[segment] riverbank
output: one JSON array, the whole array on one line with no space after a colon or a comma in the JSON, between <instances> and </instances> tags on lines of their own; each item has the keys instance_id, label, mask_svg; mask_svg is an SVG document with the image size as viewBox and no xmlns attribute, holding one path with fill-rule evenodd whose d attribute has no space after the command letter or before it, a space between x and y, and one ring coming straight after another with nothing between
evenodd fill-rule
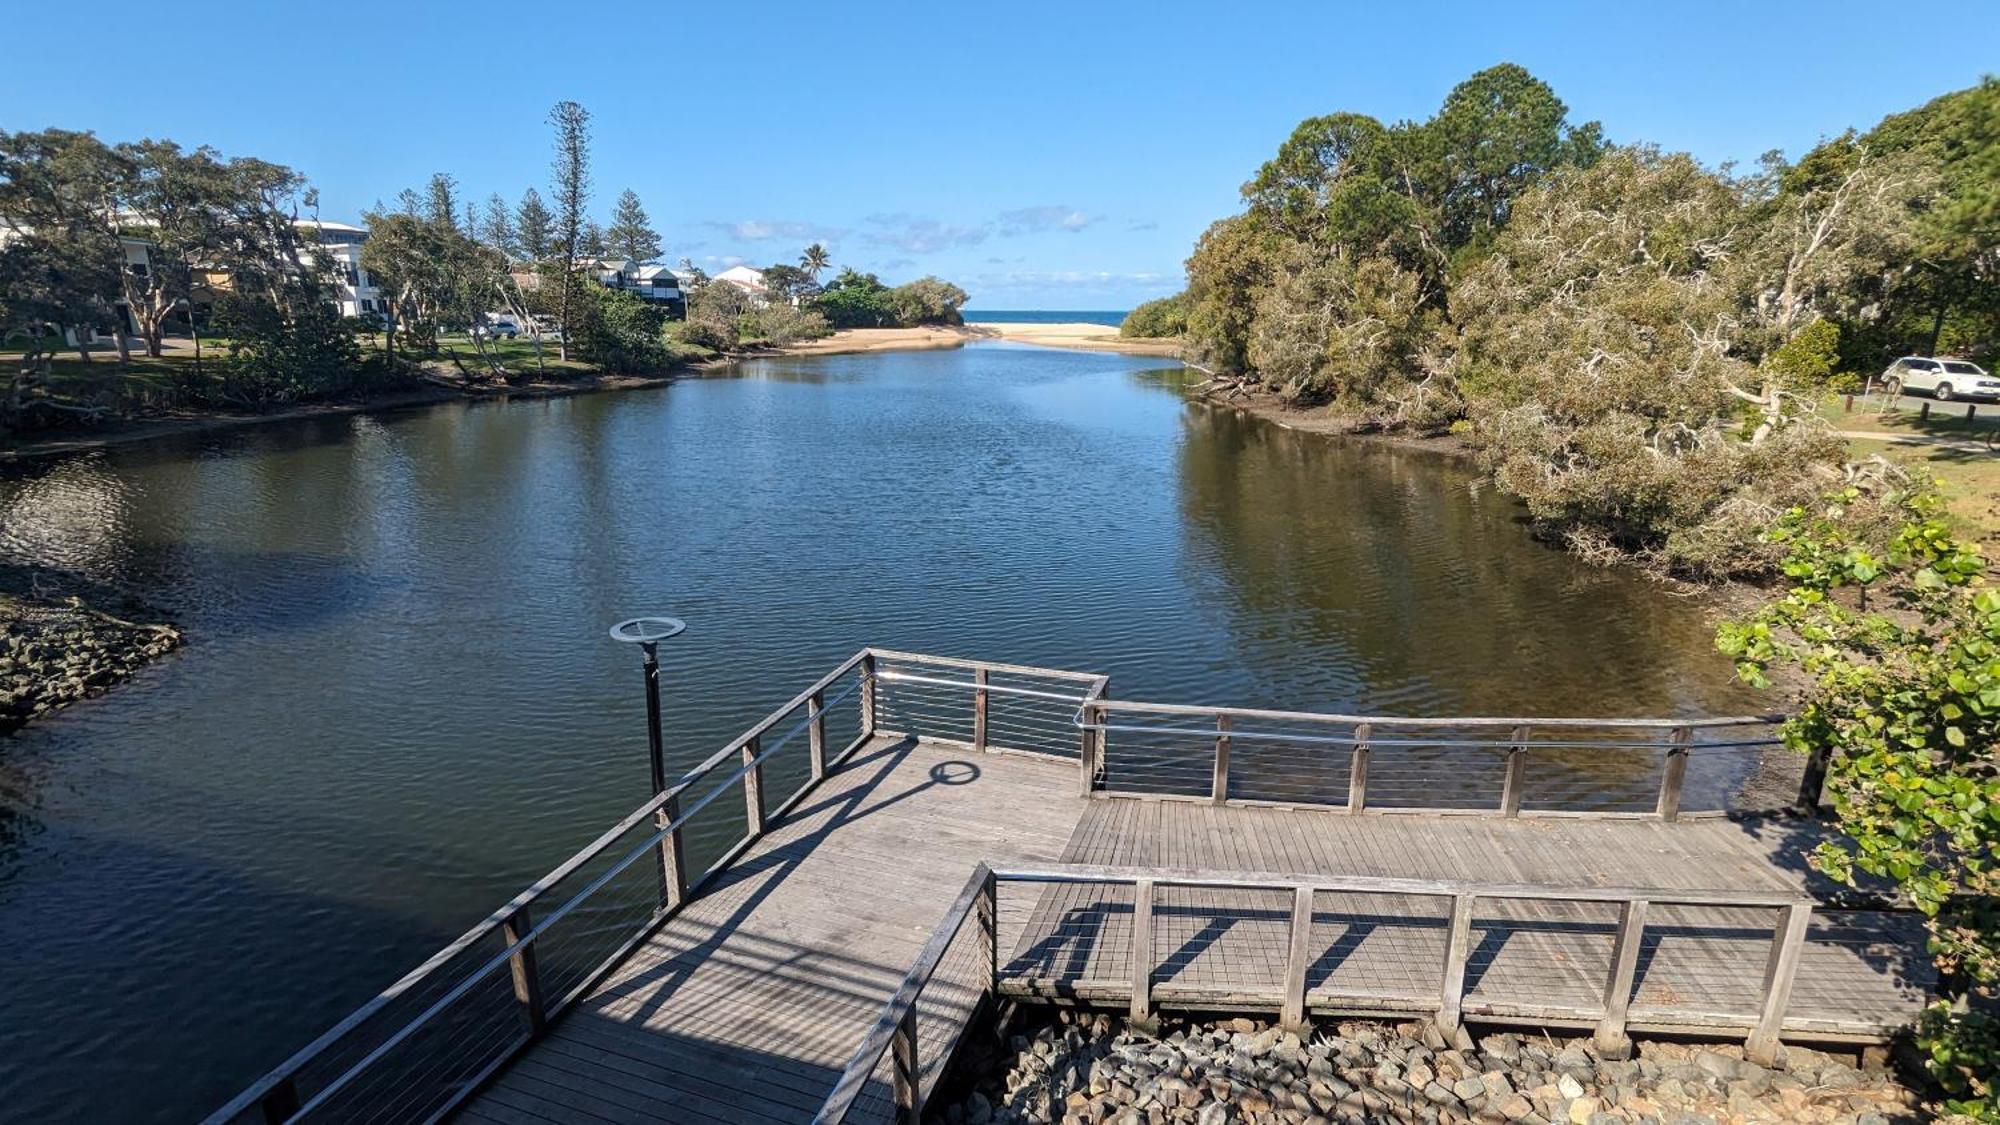
<instances>
[{"instance_id":1,"label":"riverbank","mask_svg":"<svg viewBox=\"0 0 2000 1125\"><path fill-rule=\"evenodd\" d=\"M37 568L0 566L0 734L10 733L33 719L74 702L103 693L182 644L182 634L153 608L122 592L98 589L76 578Z\"/></svg>"},{"instance_id":2,"label":"riverbank","mask_svg":"<svg viewBox=\"0 0 2000 1125\"><path fill-rule=\"evenodd\" d=\"M457 401L499 401L555 397L667 385L679 377L679 373L655 376L621 375L585 375L572 380L514 384L429 382L421 386L337 402L314 403L265 411L185 411L118 421L98 428L33 435L0 437L0 464L61 456L161 438L229 430L258 425L421 407ZM731 359L705 361L693 369L735 362Z\"/></svg>"}]
</instances>

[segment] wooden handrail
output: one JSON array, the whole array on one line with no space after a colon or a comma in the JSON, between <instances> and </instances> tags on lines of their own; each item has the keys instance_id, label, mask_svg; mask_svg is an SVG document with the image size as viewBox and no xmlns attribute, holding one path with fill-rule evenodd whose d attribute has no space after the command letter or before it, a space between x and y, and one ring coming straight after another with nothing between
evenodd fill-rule
<instances>
[{"instance_id":1,"label":"wooden handrail","mask_svg":"<svg viewBox=\"0 0 2000 1125\"><path fill-rule=\"evenodd\" d=\"M1103 709L1115 712L1140 712L1210 718L1223 713L1234 717L1343 725L1369 723L1384 726L1425 728L1480 727L1512 728L1516 726L1671 730L1682 726L1696 729L1773 724L1787 718L1782 713L1685 719L1557 717L1403 717L1278 710L1229 706L1190 705L1144 701L1103 699Z\"/></svg>"},{"instance_id":2,"label":"wooden handrail","mask_svg":"<svg viewBox=\"0 0 2000 1125\"><path fill-rule=\"evenodd\" d=\"M1077 864L1054 865L993 867L993 873L1000 882L1127 884L1143 878L1159 886L1291 891L1303 887L1333 893L1369 893L1446 898L1468 895L1478 898L1523 899L1569 902L1623 902L1642 897L1654 904L1703 906L1786 907L1813 903L1803 894L1758 890L1725 890L1492 883L1338 874L1305 875L1273 872L1222 872L1200 869Z\"/></svg>"},{"instance_id":3,"label":"wooden handrail","mask_svg":"<svg viewBox=\"0 0 2000 1125\"><path fill-rule=\"evenodd\" d=\"M915 1011L916 1002L981 896L992 892L993 870L980 863L930 936L879 1017L840 1075L831 1094L813 1119L816 1125L832 1125L843 1120L883 1057ZM921 1115L921 1093L915 1095L908 1112ZM912 1034L912 1085L917 1083Z\"/></svg>"},{"instance_id":4,"label":"wooden handrail","mask_svg":"<svg viewBox=\"0 0 2000 1125\"><path fill-rule=\"evenodd\" d=\"M864 651L880 660L891 660L973 670L984 668L991 672L1004 674L1080 681L1086 683L1094 683L1104 678L1094 673L1067 670L917 653L871 646Z\"/></svg>"},{"instance_id":5,"label":"wooden handrail","mask_svg":"<svg viewBox=\"0 0 2000 1125\"><path fill-rule=\"evenodd\" d=\"M889 1050L909 1044L909 1066L899 1059L894 1076L899 1117L907 1121L922 1116L922 1094L910 1019L916 1003L968 917L980 917L983 926L996 913L998 886L1003 883L1094 884L1132 887L1127 1016L1142 1025L1153 1017L1153 912L1160 887L1182 887L1291 892L1284 978L1277 997L1281 1026L1298 1027L1305 1017L1314 897L1317 893L1377 893L1442 899L1451 902L1445 953L1439 977L1437 1022L1449 1030L1461 1021L1476 904L1483 899L1532 899L1563 902L1617 903L1621 907L1596 1037L1600 1047L1612 1055L1630 1047L1624 1030L1649 907L1654 904L1777 908L1781 915L1773 935L1757 1024L1745 1053L1760 1058L1775 1050L1813 903L1803 896L1769 891L1544 886L1345 875L1301 875L1278 873L1222 873L1193 869L1081 865L994 867L982 862L950 906L814 1118L815 1125L835 1125L843 1120ZM998 988L996 949L992 976L987 987Z\"/></svg>"},{"instance_id":6,"label":"wooden handrail","mask_svg":"<svg viewBox=\"0 0 2000 1125\"><path fill-rule=\"evenodd\" d=\"M288 1106L280 1120L299 1112L299 1100L292 1078L309 1062L472 947L521 916L547 892L599 856L638 825L672 807L677 814L654 833L644 844L523 934L511 935L504 949L416 1018L420 1022L512 958L577 904L637 858L672 841L677 850L679 827L742 777L742 770L685 810L678 810L678 798L724 761L740 755L745 744L777 725L786 715L825 690L867 658L870 650L863 648L817 680L814 684L755 724L752 728L683 774L675 783L646 801L543 876L270 1071L205 1120L212 1123L224 1123L271 1101ZM383 1051L380 1046L342 1075L352 1074ZM391 1038L391 1044L413 1029L408 1025ZM307 1105L324 1098L328 1091L321 1089ZM657 913L649 926L661 919Z\"/></svg>"}]
</instances>

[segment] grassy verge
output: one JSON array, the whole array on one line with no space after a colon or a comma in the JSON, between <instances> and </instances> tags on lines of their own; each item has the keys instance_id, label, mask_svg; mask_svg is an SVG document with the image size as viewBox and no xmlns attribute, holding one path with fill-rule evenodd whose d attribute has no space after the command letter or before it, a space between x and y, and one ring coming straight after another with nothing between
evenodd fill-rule
<instances>
[{"instance_id":1,"label":"grassy verge","mask_svg":"<svg viewBox=\"0 0 2000 1125\"><path fill-rule=\"evenodd\" d=\"M1855 457L1877 456L1940 480L1951 517L1967 535L1977 539L1991 557L2000 557L2000 454L1957 447L1900 444L1864 438L1850 438L1849 447Z\"/></svg>"},{"instance_id":2,"label":"grassy verge","mask_svg":"<svg viewBox=\"0 0 2000 1125\"><path fill-rule=\"evenodd\" d=\"M1897 408L1884 412L1882 396L1855 396L1851 411L1844 396L1828 395L1819 402L1820 416L1835 428L1842 431L1963 438L1983 438L2000 432L2000 404L1959 402L1925 403L1907 398L1899 399ZM1923 416L1923 405L1930 405L1930 417ZM1969 407L1974 417L1966 418Z\"/></svg>"}]
</instances>

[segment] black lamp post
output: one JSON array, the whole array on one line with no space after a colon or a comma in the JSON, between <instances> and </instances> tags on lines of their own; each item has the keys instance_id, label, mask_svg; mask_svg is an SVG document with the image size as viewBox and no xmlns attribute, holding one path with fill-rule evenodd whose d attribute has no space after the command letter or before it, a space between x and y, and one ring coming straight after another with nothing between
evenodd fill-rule
<instances>
[{"instance_id":1,"label":"black lamp post","mask_svg":"<svg viewBox=\"0 0 2000 1125\"><path fill-rule=\"evenodd\" d=\"M684 632L685 624L676 618L649 616L621 621L610 629L611 638L619 642L639 645L642 652L647 709L652 791L656 795L666 790L667 782L662 733L657 646L659 642Z\"/></svg>"}]
</instances>

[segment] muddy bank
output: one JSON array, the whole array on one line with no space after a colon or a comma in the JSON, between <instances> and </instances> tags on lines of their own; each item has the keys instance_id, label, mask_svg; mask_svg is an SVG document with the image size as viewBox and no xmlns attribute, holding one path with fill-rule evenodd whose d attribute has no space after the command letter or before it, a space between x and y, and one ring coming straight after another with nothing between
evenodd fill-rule
<instances>
[{"instance_id":1,"label":"muddy bank","mask_svg":"<svg viewBox=\"0 0 2000 1125\"><path fill-rule=\"evenodd\" d=\"M457 401L501 401L517 398L547 398L667 385L677 378L679 373L654 376L624 375L592 375L566 381L527 382L519 384L430 382L423 386L345 401L252 412L193 411L117 421L93 429L29 435L0 435L0 463L25 461L84 452L165 437L214 432L264 424L412 408Z\"/></svg>"},{"instance_id":2,"label":"muddy bank","mask_svg":"<svg viewBox=\"0 0 2000 1125\"><path fill-rule=\"evenodd\" d=\"M9 733L40 716L74 702L101 694L183 643L181 633L157 611L132 596L49 571L22 567L0 567L0 734Z\"/></svg>"}]
</instances>

